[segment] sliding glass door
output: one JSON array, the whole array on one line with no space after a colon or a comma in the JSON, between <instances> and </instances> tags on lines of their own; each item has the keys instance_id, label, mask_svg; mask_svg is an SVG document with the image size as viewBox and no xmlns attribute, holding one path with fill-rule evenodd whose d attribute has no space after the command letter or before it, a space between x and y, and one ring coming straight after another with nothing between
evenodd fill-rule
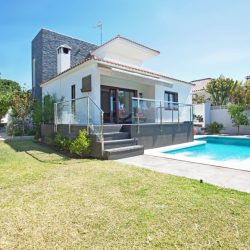
<instances>
[{"instance_id":1,"label":"sliding glass door","mask_svg":"<svg viewBox=\"0 0 250 250\"><path fill-rule=\"evenodd\" d=\"M136 97L136 90L125 89L106 86L101 86L101 107L104 112L104 122L107 123L131 123L132 119L132 97Z\"/></svg>"}]
</instances>

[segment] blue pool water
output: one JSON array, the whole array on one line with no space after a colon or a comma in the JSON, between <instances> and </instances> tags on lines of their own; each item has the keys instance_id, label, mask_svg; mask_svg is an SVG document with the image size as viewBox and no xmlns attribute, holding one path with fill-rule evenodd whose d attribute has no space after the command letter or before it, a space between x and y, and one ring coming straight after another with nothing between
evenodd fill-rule
<instances>
[{"instance_id":1,"label":"blue pool water","mask_svg":"<svg viewBox=\"0 0 250 250\"><path fill-rule=\"evenodd\" d=\"M207 137L196 140L205 141L208 143L204 144L175 150L171 151L163 152L166 153L176 155L180 155L189 157L196 158L200 157L218 161L231 160L244 160L250 157L250 139L218 137Z\"/></svg>"}]
</instances>

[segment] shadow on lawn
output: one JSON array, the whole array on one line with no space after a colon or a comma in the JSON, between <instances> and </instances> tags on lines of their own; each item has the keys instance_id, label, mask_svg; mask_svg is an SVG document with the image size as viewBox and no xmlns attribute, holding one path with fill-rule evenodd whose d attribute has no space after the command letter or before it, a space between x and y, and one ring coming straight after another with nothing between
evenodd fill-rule
<instances>
[{"instance_id":1,"label":"shadow on lawn","mask_svg":"<svg viewBox=\"0 0 250 250\"><path fill-rule=\"evenodd\" d=\"M51 147L29 140L22 140L18 141L14 140L6 140L5 143L7 144L13 149L17 152L24 152L31 157L39 162L57 164L64 164L72 160L71 158L65 155L61 154L56 151Z\"/></svg>"}]
</instances>

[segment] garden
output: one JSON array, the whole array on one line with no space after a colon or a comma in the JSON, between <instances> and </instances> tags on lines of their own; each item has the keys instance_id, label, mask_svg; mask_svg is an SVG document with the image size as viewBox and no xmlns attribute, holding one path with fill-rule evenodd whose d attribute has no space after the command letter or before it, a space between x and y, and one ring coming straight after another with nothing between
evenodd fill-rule
<instances>
[{"instance_id":1,"label":"garden","mask_svg":"<svg viewBox=\"0 0 250 250\"><path fill-rule=\"evenodd\" d=\"M250 198L249 194L221 188L194 180L155 172L112 161L104 161L85 159L74 159L58 153L52 148L30 141L7 141L0 143L0 249L7 249L110 249L248 249L250 244L250 229L249 225L250 211Z\"/></svg>"},{"instance_id":2,"label":"garden","mask_svg":"<svg viewBox=\"0 0 250 250\"><path fill-rule=\"evenodd\" d=\"M217 109L221 117L214 118L217 116L214 116L211 123L206 125L206 131L210 134L217 134L222 132L226 127L231 125L223 119L227 118L224 110L226 110L229 115L231 120L232 126L236 128L239 135L240 131L240 126L249 126L249 119L248 110L250 110L250 82L248 81L245 82L235 81L229 78L225 78L224 76L220 76L219 78L210 80L204 89L198 93L193 93L193 103L195 108L202 104L208 103L212 106L203 106L203 112L199 111L194 116L194 124L200 123L200 124L204 123L206 119L210 120L208 112L212 118L211 112ZM212 121L215 119L217 121Z\"/></svg>"}]
</instances>

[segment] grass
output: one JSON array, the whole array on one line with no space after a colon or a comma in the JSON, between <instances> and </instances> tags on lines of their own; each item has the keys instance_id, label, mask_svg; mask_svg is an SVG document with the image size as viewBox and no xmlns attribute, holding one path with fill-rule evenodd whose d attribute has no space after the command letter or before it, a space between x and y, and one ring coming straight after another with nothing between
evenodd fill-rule
<instances>
[{"instance_id":1,"label":"grass","mask_svg":"<svg viewBox=\"0 0 250 250\"><path fill-rule=\"evenodd\" d=\"M219 188L208 184L201 184L197 181L158 173L110 161L68 159L55 153L50 149L29 141L23 142L18 141L6 143L0 142L0 249L145 249L250 249L250 195L232 190Z\"/></svg>"}]
</instances>

